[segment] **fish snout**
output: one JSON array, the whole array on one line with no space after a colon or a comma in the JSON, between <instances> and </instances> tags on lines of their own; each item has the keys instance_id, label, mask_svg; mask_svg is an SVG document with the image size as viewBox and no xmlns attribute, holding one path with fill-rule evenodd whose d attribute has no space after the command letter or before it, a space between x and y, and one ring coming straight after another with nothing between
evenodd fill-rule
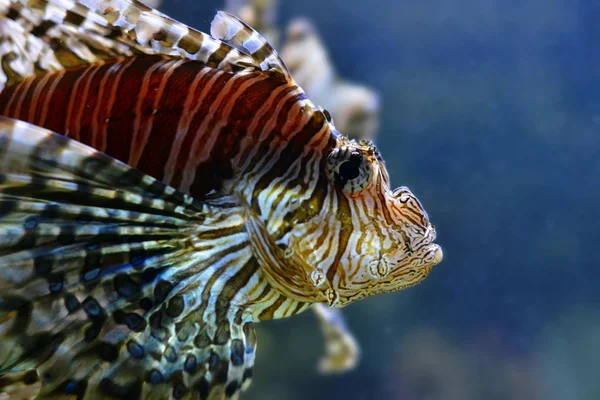
<instances>
[{"instance_id":1,"label":"fish snout","mask_svg":"<svg viewBox=\"0 0 600 400\"><path fill-rule=\"evenodd\" d=\"M440 263L443 259L443 251L441 247L437 244L432 244L431 246L429 258L431 259L431 265L434 266Z\"/></svg>"}]
</instances>

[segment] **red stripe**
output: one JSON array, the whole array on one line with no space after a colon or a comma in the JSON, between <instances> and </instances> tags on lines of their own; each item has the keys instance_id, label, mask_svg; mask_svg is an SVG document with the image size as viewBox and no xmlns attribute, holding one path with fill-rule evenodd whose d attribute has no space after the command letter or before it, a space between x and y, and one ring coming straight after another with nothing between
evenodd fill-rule
<instances>
[{"instance_id":1,"label":"red stripe","mask_svg":"<svg viewBox=\"0 0 600 400\"><path fill-rule=\"evenodd\" d=\"M153 117L153 105L166 70L164 67L170 61L164 60L161 62L156 63L146 70L142 80L142 85L138 94L136 94L137 100L134 110L134 122L132 132L132 141L128 160L128 164L137 168L138 161L144 149L145 143L143 139L144 133L144 126L147 121Z\"/></svg>"},{"instance_id":2,"label":"red stripe","mask_svg":"<svg viewBox=\"0 0 600 400\"><path fill-rule=\"evenodd\" d=\"M58 76L53 76L48 86L48 89L44 91L44 98L43 102L40 102L41 106L39 107L40 111L39 119L36 123L40 126L44 126L47 118L50 105L55 92L58 85L61 81L64 75L64 72L60 72Z\"/></svg>"},{"instance_id":3,"label":"red stripe","mask_svg":"<svg viewBox=\"0 0 600 400\"><path fill-rule=\"evenodd\" d=\"M31 100L32 93L29 89L36 84L36 79L28 79L23 82L22 88L19 93L19 97L15 99L15 106L14 113L15 117L20 119L27 120L29 107L29 104Z\"/></svg>"},{"instance_id":4,"label":"red stripe","mask_svg":"<svg viewBox=\"0 0 600 400\"><path fill-rule=\"evenodd\" d=\"M249 134L248 128L253 118L275 88L276 82L269 79L264 79L253 82L243 90L231 88L236 91L235 96L227 106L229 109L226 124L220 128L215 142L212 147L212 153L208 161L213 164L219 164L218 174L220 179L227 179L233 176L235 167L232 162L237 154L240 150L242 139ZM207 174L203 173L204 168L197 168L195 177L190 189L190 193L194 194L207 189L203 186L207 178ZM240 81L238 88L246 83Z\"/></svg>"},{"instance_id":5,"label":"red stripe","mask_svg":"<svg viewBox=\"0 0 600 400\"><path fill-rule=\"evenodd\" d=\"M226 83L232 76L232 74L226 73L222 73L215 79L213 84L208 88L208 92L202 101L196 113L191 122L187 133L181 147L181 152L177 159L176 167L175 168L176 172L171 183L174 187L178 188L181 184L183 176L183 171L190 155L189 152L191 150L193 142L198 138L200 141L203 133L198 131L201 124L208 115L209 110L215 99ZM207 184L207 187L215 187L219 184L217 178L213 177ZM219 167L216 165L211 167L213 171Z\"/></svg>"},{"instance_id":6,"label":"red stripe","mask_svg":"<svg viewBox=\"0 0 600 400\"><path fill-rule=\"evenodd\" d=\"M38 124L39 118L44 100L47 93L47 89L51 75L46 75L35 84L36 85L29 88L32 93L32 98L29 109L28 118L33 124Z\"/></svg>"},{"instance_id":7,"label":"red stripe","mask_svg":"<svg viewBox=\"0 0 600 400\"><path fill-rule=\"evenodd\" d=\"M138 167L158 179L164 180L166 169L179 124L186 116L184 109L184 105L188 96L192 96L189 102L193 106L198 100L200 89L214 74L215 70L204 68L199 71L196 63L187 62L178 66L164 83L164 89L160 100L156 105L157 112L154 116L151 132L149 132L146 145L139 162ZM198 84L193 85L194 81Z\"/></svg>"},{"instance_id":8,"label":"red stripe","mask_svg":"<svg viewBox=\"0 0 600 400\"><path fill-rule=\"evenodd\" d=\"M139 57L125 69L121 78L114 104L112 104L107 130L106 145L105 152L110 155L122 161L127 162L130 154L131 144L135 120L135 116L134 112L140 91L143 84L142 79L148 69L158 62L163 62L163 58L156 56L149 56L147 57Z\"/></svg>"},{"instance_id":9,"label":"red stripe","mask_svg":"<svg viewBox=\"0 0 600 400\"><path fill-rule=\"evenodd\" d=\"M219 134L223 126L228 124L231 111L231 104L242 92L248 89L248 85L256 83L257 79L264 79L265 75L249 74L242 75L233 75L225 84L216 98L211 103L207 110L206 115L199 128L200 135L194 135L195 139L192 143L190 150L190 155L183 172L182 189L188 192L196 177L196 173L200 165L215 159L211 154ZM219 180L228 175L231 171L222 171L228 163L219 167L215 172L222 172L226 175L219 176ZM215 151L219 154L223 150L219 148Z\"/></svg>"},{"instance_id":10,"label":"red stripe","mask_svg":"<svg viewBox=\"0 0 600 400\"><path fill-rule=\"evenodd\" d=\"M114 78L107 78L106 86L110 86L110 90L107 89L106 100L100 107L98 111L98 117L101 121L99 125L97 135L94 140L97 145L97 149L104 152L107 152L108 133L111 117L113 116L113 108L119 92L119 86L124 73L128 69L131 64L135 62L135 58L130 58L128 60L115 64L114 74Z\"/></svg>"},{"instance_id":11,"label":"red stripe","mask_svg":"<svg viewBox=\"0 0 600 400\"><path fill-rule=\"evenodd\" d=\"M76 82L85 69L83 68L77 68L66 72L54 74L53 79L60 79L49 99L46 118L42 126L53 131L61 133L65 133L66 129L69 125L67 122L67 109L71 96L75 96L74 89ZM62 74L62 80L60 77Z\"/></svg>"},{"instance_id":12,"label":"red stripe","mask_svg":"<svg viewBox=\"0 0 600 400\"><path fill-rule=\"evenodd\" d=\"M78 95L79 111L74 116L73 126L72 131L77 132L80 141L89 145L94 145L93 127L95 123L94 118L94 111L99 105L98 103L102 100L99 95L100 87L104 79L106 79L106 75L111 66L110 64L106 64L95 67L85 78L80 85L81 90Z\"/></svg>"}]
</instances>

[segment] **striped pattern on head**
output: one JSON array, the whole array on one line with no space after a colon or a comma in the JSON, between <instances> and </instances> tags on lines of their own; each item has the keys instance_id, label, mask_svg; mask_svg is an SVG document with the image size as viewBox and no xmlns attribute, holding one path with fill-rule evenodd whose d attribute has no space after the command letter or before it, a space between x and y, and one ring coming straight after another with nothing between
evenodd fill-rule
<instances>
[{"instance_id":1,"label":"striped pattern on head","mask_svg":"<svg viewBox=\"0 0 600 400\"><path fill-rule=\"evenodd\" d=\"M240 190L251 193L253 217L248 223L254 248L270 283L289 297L304 301L323 302L333 306L341 306L370 295L397 290L416 284L425 278L433 266L442 260L442 249L433 242L437 234L420 202L406 187L391 190L386 169L378 152L370 141L356 142L338 134L330 124L323 124L320 133L313 135L310 142L300 148L293 145L293 139L270 153L241 186ZM298 137L314 117L295 124Z\"/></svg>"}]
</instances>

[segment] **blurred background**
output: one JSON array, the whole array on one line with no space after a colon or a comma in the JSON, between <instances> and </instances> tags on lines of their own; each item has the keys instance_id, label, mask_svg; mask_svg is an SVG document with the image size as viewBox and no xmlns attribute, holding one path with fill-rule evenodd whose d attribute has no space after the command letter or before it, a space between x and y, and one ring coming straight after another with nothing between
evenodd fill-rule
<instances>
[{"instance_id":1,"label":"blurred background","mask_svg":"<svg viewBox=\"0 0 600 400\"><path fill-rule=\"evenodd\" d=\"M324 346L312 313L259 325L259 350L254 382L244 399L312 399L493 400L512 399L575 400L600 399L600 282L600 205L600 2L593 0L430 0L408 1L311 0L295 1L280 0L274 22L283 35L291 19L305 15L319 34L340 77L367 87L380 121L374 137L385 158L394 186L407 185L422 201L438 231L438 241L444 248L445 259L422 284L404 291L366 299L343 310L362 347L362 359L355 371L337 376L321 376L315 368ZM215 11L224 7L224 0L164 0L161 9L178 20L207 32Z\"/></svg>"}]
</instances>

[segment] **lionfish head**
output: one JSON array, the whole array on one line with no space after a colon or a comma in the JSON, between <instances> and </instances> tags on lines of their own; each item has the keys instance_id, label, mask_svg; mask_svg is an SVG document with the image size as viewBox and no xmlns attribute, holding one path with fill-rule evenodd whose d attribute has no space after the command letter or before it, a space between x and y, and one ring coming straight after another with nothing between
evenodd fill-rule
<instances>
[{"instance_id":1,"label":"lionfish head","mask_svg":"<svg viewBox=\"0 0 600 400\"><path fill-rule=\"evenodd\" d=\"M333 207L323 210L322 219L339 231L334 243L329 244L335 251L336 255L325 274L338 298L337 304L343 305L369 295L394 291L413 285L423 280L429 273L432 267L440 262L443 256L440 246L434 243L436 231L422 205L408 188L402 187L391 190L387 171L379 152L370 141L354 142L339 135L337 145L328 155L325 167L332 194L335 198Z\"/></svg>"},{"instance_id":2,"label":"lionfish head","mask_svg":"<svg viewBox=\"0 0 600 400\"><path fill-rule=\"evenodd\" d=\"M433 266L439 263L443 257L441 247L434 243L436 232L420 202L407 187L402 187L392 190L383 160L374 145L368 141L357 142L340 135L336 139L336 144L321 163L319 184L314 188L315 198L321 197L321 201L308 203L296 210L296 218L286 241L287 254L293 254L294 264L303 266L298 274L310 276L309 282L317 288L315 300L339 307L370 295L398 290L418 283L428 275ZM320 209L310 211L311 207Z\"/></svg>"}]
</instances>

